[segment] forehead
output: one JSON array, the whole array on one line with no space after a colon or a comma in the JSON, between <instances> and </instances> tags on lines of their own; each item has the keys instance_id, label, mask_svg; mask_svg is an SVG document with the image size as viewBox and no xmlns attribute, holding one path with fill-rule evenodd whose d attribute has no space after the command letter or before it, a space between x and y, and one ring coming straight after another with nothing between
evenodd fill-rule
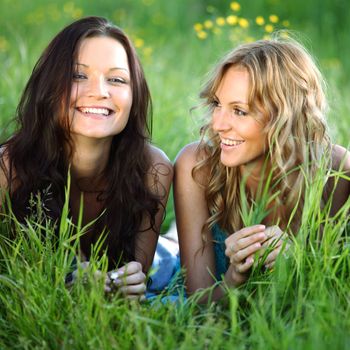
<instances>
[{"instance_id":1,"label":"forehead","mask_svg":"<svg viewBox=\"0 0 350 350\"><path fill-rule=\"evenodd\" d=\"M217 95L230 96L238 100L244 101L246 102L248 100L250 84L250 79L248 71L246 68L238 66L230 66L224 73L218 85L216 92Z\"/></svg>"},{"instance_id":2,"label":"forehead","mask_svg":"<svg viewBox=\"0 0 350 350\"><path fill-rule=\"evenodd\" d=\"M129 70L127 54L123 46L120 42L113 38L104 36L100 36L96 37L87 38L83 39L79 47L77 57L77 63L83 64L88 66L92 66L98 68L121 68Z\"/></svg>"}]
</instances>

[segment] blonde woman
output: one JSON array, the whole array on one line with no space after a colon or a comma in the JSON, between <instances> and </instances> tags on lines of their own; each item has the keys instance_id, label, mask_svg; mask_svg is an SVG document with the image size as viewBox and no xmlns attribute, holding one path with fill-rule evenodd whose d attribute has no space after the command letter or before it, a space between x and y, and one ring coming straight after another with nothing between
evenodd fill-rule
<instances>
[{"instance_id":1,"label":"blonde woman","mask_svg":"<svg viewBox=\"0 0 350 350\"><path fill-rule=\"evenodd\" d=\"M202 129L202 141L186 145L178 155L175 166L175 205L180 246L181 262L186 271L186 287L189 294L199 289L209 287L218 279L223 279L228 286L237 287L248 279L257 252L261 252L273 241L275 245L265 261L267 269L272 266L281 249L283 232L297 233L304 201L305 178L312 179L328 154L328 169L341 169L350 174L350 154L345 148L330 143L325 120L327 105L323 89L324 81L312 58L302 46L293 40L271 39L242 45L226 55L216 67L200 95L209 113L209 121ZM242 197L239 192L243 185L248 202L256 201L260 184L268 181L267 175L271 173L271 194L276 196L267 208L268 213L258 225L245 227L242 218ZM332 197L331 213L335 214L350 196L350 182L343 178L338 182ZM334 189L334 185L329 179L324 192L324 201ZM213 298L218 299L224 294L219 285L213 292Z\"/></svg>"}]
</instances>

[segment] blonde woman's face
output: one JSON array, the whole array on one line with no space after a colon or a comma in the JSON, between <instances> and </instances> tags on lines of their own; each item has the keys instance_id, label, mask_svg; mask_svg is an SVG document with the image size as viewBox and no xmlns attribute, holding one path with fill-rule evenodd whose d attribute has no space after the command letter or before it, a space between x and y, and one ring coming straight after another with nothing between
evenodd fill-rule
<instances>
[{"instance_id":1,"label":"blonde woman's face","mask_svg":"<svg viewBox=\"0 0 350 350\"><path fill-rule=\"evenodd\" d=\"M230 167L235 167L239 166L243 172L249 169L249 171L259 172L264 162L267 140L266 134L263 131L264 126L262 121L263 117L252 112L249 108L248 101L250 84L248 71L244 68L240 67L230 67L224 75L215 94L214 107L212 118L212 128L218 135L220 139L221 155L220 159L223 165Z\"/></svg>"}]
</instances>

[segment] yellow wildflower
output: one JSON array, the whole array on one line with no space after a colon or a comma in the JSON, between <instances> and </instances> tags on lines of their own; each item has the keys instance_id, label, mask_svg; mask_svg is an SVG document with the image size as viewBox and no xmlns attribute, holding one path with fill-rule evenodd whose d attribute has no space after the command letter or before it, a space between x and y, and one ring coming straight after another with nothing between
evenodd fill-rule
<instances>
[{"instance_id":1,"label":"yellow wildflower","mask_svg":"<svg viewBox=\"0 0 350 350\"><path fill-rule=\"evenodd\" d=\"M202 40L206 39L208 35L207 32L206 32L202 30L203 31L198 31L197 33L197 37Z\"/></svg>"},{"instance_id":2,"label":"yellow wildflower","mask_svg":"<svg viewBox=\"0 0 350 350\"><path fill-rule=\"evenodd\" d=\"M226 22L224 18L222 17L218 17L216 20L217 25L220 26L224 26Z\"/></svg>"},{"instance_id":3,"label":"yellow wildflower","mask_svg":"<svg viewBox=\"0 0 350 350\"><path fill-rule=\"evenodd\" d=\"M194 30L197 32L199 32L203 30L203 25L201 23L198 23L194 24Z\"/></svg>"},{"instance_id":4,"label":"yellow wildflower","mask_svg":"<svg viewBox=\"0 0 350 350\"><path fill-rule=\"evenodd\" d=\"M282 23L283 26L285 27L289 27L290 26L290 22L288 20L284 20Z\"/></svg>"},{"instance_id":5,"label":"yellow wildflower","mask_svg":"<svg viewBox=\"0 0 350 350\"><path fill-rule=\"evenodd\" d=\"M238 21L240 27L244 28L248 28L249 27L249 23L247 19L243 18L240 18Z\"/></svg>"},{"instance_id":6,"label":"yellow wildflower","mask_svg":"<svg viewBox=\"0 0 350 350\"><path fill-rule=\"evenodd\" d=\"M136 38L134 41L134 44L136 48L141 48L144 44L144 40L140 38Z\"/></svg>"},{"instance_id":7,"label":"yellow wildflower","mask_svg":"<svg viewBox=\"0 0 350 350\"><path fill-rule=\"evenodd\" d=\"M268 33L272 33L274 29L273 25L269 24L268 23L265 27L265 31Z\"/></svg>"},{"instance_id":8,"label":"yellow wildflower","mask_svg":"<svg viewBox=\"0 0 350 350\"><path fill-rule=\"evenodd\" d=\"M277 15L270 15L269 18L270 22L272 23L276 23L280 20L279 19Z\"/></svg>"},{"instance_id":9,"label":"yellow wildflower","mask_svg":"<svg viewBox=\"0 0 350 350\"><path fill-rule=\"evenodd\" d=\"M231 2L230 7L233 11L237 11L236 12L240 10L241 7L239 3L237 2Z\"/></svg>"},{"instance_id":10,"label":"yellow wildflower","mask_svg":"<svg viewBox=\"0 0 350 350\"><path fill-rule=\"evenodd\" d=\"M211 29L213 26L213 22L210 20L206 20L204 23L204 27L207 29Z\"/></svg>"},{"instance_id":11,"label":"yellow wildflower","mask_svg":"<svg viewBox=\"0 0 350 350\"><path fill-rule=\"evenodd\" d=\"M263 17L261 16L257 16L255 22L256 20L256 24L261 26L265 24L265 21Z\"/></svg>"},{"instance_id":12,"label":"yellow wildflower","mask_svg":"<svg viewBox=\"0 0 350 350\"><path fill-rule=\"evenodd\" d=\"M234 15L231 15L226 18L226 22L230 25L236 25L238 21L238 17Z\"/></svg>"}]
</instances>

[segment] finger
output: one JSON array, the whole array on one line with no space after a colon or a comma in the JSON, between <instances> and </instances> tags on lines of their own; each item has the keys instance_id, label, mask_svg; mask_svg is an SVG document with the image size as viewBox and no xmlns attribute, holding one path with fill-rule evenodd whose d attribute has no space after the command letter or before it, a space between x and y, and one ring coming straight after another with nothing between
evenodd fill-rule
<instances>
[{"instance_id":1,"label":"finger","mask_svg":"<svg viewBox=\"0 0 350 350\"><path fill-rule=\"evenodd\" d=\"M238 264L235 267L235 271L242 274L242 273L246 273L252 266L254 264L254 260L251 256L247 258L244 263Z\"/></svg>"},{"instance_id":2,"label":"finger","mask_svg":"<svg viewBox=\"0 0 350 350\"><path fill-rule=\"evenodd\" d=\"M235 244L233 241L230 246L226 248L225 253L227 256L231 256L232 254L236 253L241 250L246 248L251 245L258 242L263 242L266 240L266 236L264 232L262 232L255 234L238 240Z\"/></svg>"},{"instance_id":3,"label":"finger","mask_svg":"<svg viewBox=\"0 0 350 350\"><path fill-rule=\"evenodd\" d=\"M258 242L251 245L246 248L239 251L240 252L235 253L230 256L230 262L233 263L233 262L237 263L241 263L250 256L255 254L255 253L261 249L261 244L262 243Z\"/></svg>"},{"instance_id":4,"label":"finger","mask_svg":"<svg viewBox=\"0 0 350 350\"><path fill-rule=\"evenodd\" d=\"M229 246L233 237L237 238L235 239L237 240L251 235L255 233L264 232L266 227L265 225L253 225L255 226L246 227L234 233L228 237L225 241L226 246Z\"/></svg>"},{"instance_id":5,"label":"finger","mask_svg":"<svg viewBox=\"0 0 350 350\"><path fill-rule=\"evenodd\" d=\"M266 228L265 231L266 237L267 235L267 240L271 240L269 239L273 238L277 239L284 236L286 234L278 227L280 226L274 225L276 226L271 226Z\"/></svg>"},{"instance_id":6,"label":"finger","mask_svg":"<svg viewBox=\"0 0 350 350\"><path fill-rule=\"evenodd\" d=\"M133 261L128 263L122 267L116 270L119 276L126 275L131 275L136 273L140 271L142 271L142 266L139 262Z\"/></svg>"},{"instance_id":7,"label":"finger","mask_svg":"<svg viewBox=\"0 0 350 350\"><path fill-rule=\"evenodd\" d=\"M124 285L132 285L139 284L144 282L146 278L146 275L142 272L138 272L138 273L131 275L126 276L124 275L113 280L113 284L117 286Z\"/></svg>"},{"instance_id":8,"label":"finger","mask_svg":"<svg viewBox=\"0 0 350 350\"><path fill-rule=\"evenodd\" d=\"M275 249L269 254L264 262L265 265L275 261L277 257L280 253L281 249L281 246Z\"/></svg>"},{"instance_id":9,"label":"finger","mask_svg":"<svg viewBox=\"0 0 350 350\"><path fill-rule=\"evenodd\" d=\"M143 283L136 285L121 286L118 290L119 291L123 294L126 295L138 295L143 294L146 290L146 285Z\"/></svg>"},{"instance_id":10,"label":"finger","mask_svg":"<svg viewBox=\"0 0 350 350\"><path fill-rule=\"evenodd\" d=\"M273 261L267 264L265 264L265 268L271 270L272 270L275 264L275 261Z\"/></svg>"},{"instance_id":11,"label":"finger","mask_svg":"<svg viewBox=\"0 0 350 350\"><path fill-rule=\"evenodd\" d=\"M266 248L268 247L272 247L274 248L279 246L283 244L284 241L282 237L278 238L273 237L263 242L262 246Z\"/></svg>"}]
</instances>

